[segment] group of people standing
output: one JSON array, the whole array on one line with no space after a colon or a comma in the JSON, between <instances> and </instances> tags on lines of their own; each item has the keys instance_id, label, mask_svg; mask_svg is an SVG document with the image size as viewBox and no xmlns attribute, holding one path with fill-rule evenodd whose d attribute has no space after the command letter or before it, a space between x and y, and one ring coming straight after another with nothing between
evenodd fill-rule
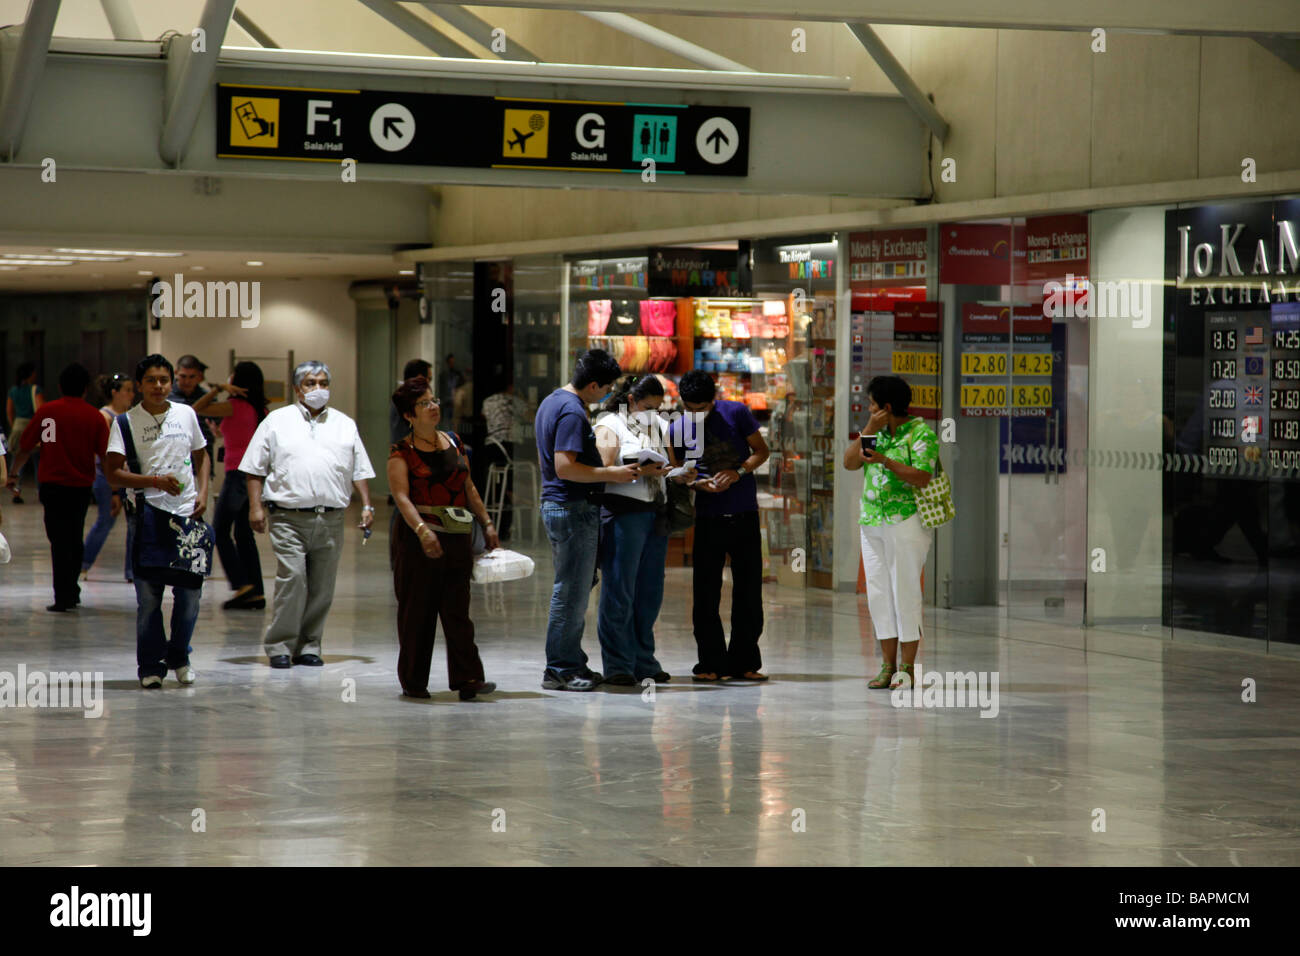
<instances>
[{"instance_id":1,"label":"group of people standing","mask_svg":"<svg viewBox=\"0 0 1300 956\"><path fill-rule=\"evenodd\" d=\"M252 362L237 363L227 383L203 389L204 365L190 354L173 364L157 353L140 360L132 375L100 376L101 409L84 400L90 373L75 363L60 375L60 399L46 403L32 381L21 380L30 400L7 485L17 501L23 464L40 447L38 476L53 564L54 612L66 612L81 603L77 572L90 569L121 510L129 514L126 575L137 595L137 668L142 687L159 688L169 670L185 685L197 679L188 657L205 577L211 573L212 537L234 594L222 608L261 610L266 604L255 533L268 533L278 563L271 618L262 642L272 669L322 665L321 642L342 551L344 515L355 489L363 504L359 527L369 539L374 515L367 483L375 474L354 420L330 405L331 370L317 360L301 363L293 372L294 402L269 412L262 371ZM691 675L696 683L767 681L758 644L763 628L761 538L755 473L770 455L758 424L746 404L719 399L711 375L692 370L681 377L678 415L664 417L664 384L656 375L624 376L612 355L595 348L578 355L572 380L542 400L534 421L542 484L541 516L551 546L555 575L548 612L543 688L571 691L672 680L656 656L654 629L662 604L670 520L684 492L692 493L694 521L692 621L698 656ZM470 450L455 430L446 430L427 361L412 360L393 394L387 475L395 509L390 539L399 642L398 679L405 697L427 698L435 630L441 620L447 647L448 684L465 700L493 692L475 642L470 586L475 554L499 547L500 536L471 477ZM872 687L888 686L911 671L920 634L920 572L930 543L910 491L927 483L937 466L937 437L923 421L907 414L911 390L902 379L882 375L868 386L872 448L855 440L845 451L845 468L866 468L860 525L869 604L884 663ZM226 466L212 531L203 520L212 473L209 422L220 423ZM589 597L598 578L602 582L596 623L605 674L592 670L581 644ZM720 614L724 565L730 562L733 582L729 641ZM167 587L174 591L170 638L164 628L162 606ZM83 543L84 518L92 499L100 506L98 519Z\"/></svg>"},{"instance_id":2,"label":"group of people standing","mask_svg":"<svg viewBox=\"0 0 1300 956\"><path fill-rule=\"evenodd\" d=\"M543 688L586 692L603 683L628 685L671 680L655 656L653 627L662 604L669 517L667 479L694 491L693 601L692 618L699 657L691 675L694 682L765 681L758 643L763 628L762 557L755 472L771 454L755 419L744 403L718 399L713 378L703 371L687 371L678 385L685 414L668 423L661 415L665 388L655 375L627 378L610 394L622 371L609 353L596 348L579 355L572 381L551 394L540 405L535 427L543 482L541 512L553 553L555 572L549 615ZM590 669L581 642L591 583L598 561L603 575L596 627L607 675ZM730 557L732 569L731 639L728 643L719 612L724 564ZM603 402L603 412L592 424L586 406ZM639 455L642 450L656 451L667 463Z\"/></svg>"}]
</instances>

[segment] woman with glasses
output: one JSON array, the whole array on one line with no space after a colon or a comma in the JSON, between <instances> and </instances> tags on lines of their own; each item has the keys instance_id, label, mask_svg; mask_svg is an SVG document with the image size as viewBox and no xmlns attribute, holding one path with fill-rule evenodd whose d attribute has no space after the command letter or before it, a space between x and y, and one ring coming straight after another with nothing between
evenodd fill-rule
<instances>
[{"instance_id":1,"label":"woman with glasses","mask_svg":"<svg viewBox=\"0 0 1300 956\"><path fill-rule=\"evenodd\" d=\"M468 459L456 433L440 431L441 409L424 376L408 379L393 392L392 403L412 430L409 436L391 447L387 468L390 490L402 518L391 541L398 612L399 657L398 676L404 697L429 698L428 684L436 626L441 618L446 643L449 685L463 701L494 691L496 683L485 681L483 667L474 639L475 629L469 613L473 526L475 521L483 526L488 550L498 547L498 536L470 476Z\"/></svg>"},{"instance_id":2,"label":"woman with glasses","mask_svg":"<svg viewBox=\"0 0 1300 956\"><path fill-rule=\"evenodd\" d=\"M92 488L94 499L98 508L98 515L83 544L82 579L86 579L116 521L125 497L125 489L114 492L103 473L103 461L97 458L95 479ZM107 402L99 409L110 429L117 416L130 410L135 400L135 383L129 375L116 373L111 375L100 375L96 381L97 391ZM134 542L133 522L127 521L127 543L124 572L126 582L133 582L131 550Z\"/></svg>"}]
</instances>

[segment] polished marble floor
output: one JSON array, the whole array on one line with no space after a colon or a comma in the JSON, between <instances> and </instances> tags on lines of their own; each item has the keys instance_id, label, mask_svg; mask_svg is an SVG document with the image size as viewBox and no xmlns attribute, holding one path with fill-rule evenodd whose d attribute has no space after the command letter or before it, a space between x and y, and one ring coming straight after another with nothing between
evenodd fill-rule
<instances>
[{"instance_id":1,"label":"polished marble floor","mask_svg":"<svg viewBox=\"0 0 1300 956\"><path fill-rule=\"evenodd\" d=\"M142 692L134 679L133 592L120 575L124 534L120 525L83 590L84 606L71 614L49 614L48 555L36 503L3 508L15 560L0 569L0 673L79 670L104 673L104 715L88 720L78 709L0 708L0 863L12 865L445 864L594 865L1294 865L1300 862L1300 664L1247 653L1179 646L1154 638L1108 636L1058 624L1008 621L996 608L928 613L923 669L999 673L997 717L981 718L979 709L899 708L864 684L879 666L861 598L770 586L762 646L770 683L745 686L694 685L676 678L647 700L638 688L568 694L540 689L550 560L534 546L540 573L530 580L476 590L474 608L483 659L500 693L466 704L444 689L427 702L402 699L395 679L396 643L383 510L369 547L350 533L324 642L325 668L271 671L259 647L265 612L223 612L224 581L208 583L194 644L197 685ZM688 675L694 662L688 570L671 569L658 635L662 661L673 675ZM440 645L431 689L446 688ZM600 669L593 617L585 644ZM1241 701L1245 678L1255 681L1257 702ZM265 568L275 567L263 536Z\"/></svg>"}]
</instances>

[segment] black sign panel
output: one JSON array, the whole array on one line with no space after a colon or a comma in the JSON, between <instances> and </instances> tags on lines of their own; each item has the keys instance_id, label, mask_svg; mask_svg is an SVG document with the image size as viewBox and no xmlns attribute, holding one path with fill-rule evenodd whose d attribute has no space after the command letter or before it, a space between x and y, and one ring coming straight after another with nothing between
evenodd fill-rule
<instances>
[{"instance_id":1,"label":"black sign panel","mask_svg":"<svg viewBox=\"0 0 1300 956\"><path fill-rule=\"evenodd\" d=\"M740 252L736 250L673 247L653 248L649 251L648 292L651 297L740 296L751 294L751 281Z\"/></svg>"},{"instance_id":2,"label":"black sign panel","mask_svg":"<svg viewBox=\"0 0 1300 956\"><path fill-rule=\"evenodd\" d=\"M748 107L594 102L374 91L309 89L219 84L217 90L217 157L338 162L346 158L365 163L486 168L643 173L653 168L656 177L679 175L748 176Z\"/></svg>"}]
</instances>

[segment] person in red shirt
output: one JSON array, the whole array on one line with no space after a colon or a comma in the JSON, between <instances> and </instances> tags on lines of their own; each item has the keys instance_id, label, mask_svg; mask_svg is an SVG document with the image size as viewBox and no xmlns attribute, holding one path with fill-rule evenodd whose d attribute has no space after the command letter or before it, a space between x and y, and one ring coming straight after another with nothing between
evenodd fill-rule
<instances>
[{"instance_id":1,"label":"person in red shirt","mask_svg":"<svg viewBox=\"0 0 1300 956\"><path fill-rule=\"evenodd\" d=\"M68 611L80 603L79 573L83 556L84 521L92 496L96 459L105 455L109 428L101 413L83 398L92 376L81 364L74 363L63 370L59 379L61 397L40 407L23 433L13 471L16 476L39 443L41 447L38 476L45 528L51 547L54 594L54 602L46 610L57 612ZM7 485L12 486L16 483L12 475Z\"/></svg>"}]
</instances>

